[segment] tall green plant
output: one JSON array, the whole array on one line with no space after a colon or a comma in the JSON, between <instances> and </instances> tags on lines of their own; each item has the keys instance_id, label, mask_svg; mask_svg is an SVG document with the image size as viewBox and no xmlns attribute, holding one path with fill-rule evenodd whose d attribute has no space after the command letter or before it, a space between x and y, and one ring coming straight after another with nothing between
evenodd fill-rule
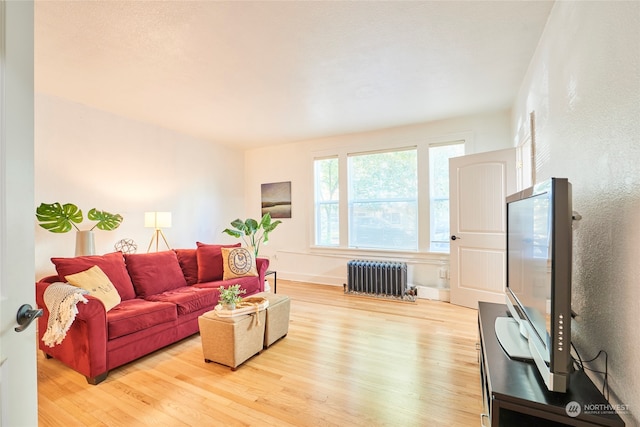
<instances>
[{"instance_id":1,"label":"tall green plant","mask_svg":"<svg viewBox=\"0 0 640 427\"><path fill-rule=\"evenodd\" d=\"M76 224L80 224L83 220L83 213L76 205L69 203L63 205L57 202L52 204L41 203L36 210L36 217L41 227L53 233L66 233L74 228L78 231L81 231ZM104 211L99 211L94 208L87 213L87 218L92 221L97 221L90 230L97 228L101 230L110 231L118 228L123 220L122 216L118 214L114 214Z\"/></svg>"},{"instance_id":2,"label":"tall green plant","mask_svg":"<svg viewBox=\"0 0 640 427\"><path fill-rule=\"evenodd\" d=\"M259 223L257 220L250 218L243 221L241 219L237 219L231 222L232 229L227 228L222 232L237 238L242 238L246 245L254 248L255 256L258 257L259 248L261 243L267 244L269 233L273 231L282 221L278 220L272 222L270 212L263 215Z\"/></svg>"}]
</instances>

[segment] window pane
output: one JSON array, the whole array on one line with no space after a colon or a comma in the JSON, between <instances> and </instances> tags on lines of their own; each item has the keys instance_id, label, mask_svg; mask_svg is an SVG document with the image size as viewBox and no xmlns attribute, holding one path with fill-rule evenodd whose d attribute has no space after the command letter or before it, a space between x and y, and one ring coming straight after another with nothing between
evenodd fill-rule
<instances>
[{"instance_id":1,"label":"window pane","mask_svg":"<svg viewBox=\"0 0 640 427\"><path fill-rule=\"evenodd\" d=\"M315 215L316 217L315 244L323 246L337 246L339 242L339 183L338 162L338 158L328 158L326 159L319 159L314 161L315 191Z\"/></svg>"},{"instance_id":2,"label":"window pane","mask_svg":"<svg viewBox=\"0 0 640 427\"><path fill-rule=\"evenodd\" d=\"M430 197L430 251L449 252L449 158L456 157L464 155L464 144L461 143L447 145L430 147L429 152Z\"/></svg>"},{"instance_id":3,"label":"window pane","mask_svg":"<svg viewBox=\"0 0 640 427\"><path fill-rule=\"evenodd\" d=\"M349 156L349 247L417 250L417 149L399 151L356 155Z\"/></svg>"}]
</instances>

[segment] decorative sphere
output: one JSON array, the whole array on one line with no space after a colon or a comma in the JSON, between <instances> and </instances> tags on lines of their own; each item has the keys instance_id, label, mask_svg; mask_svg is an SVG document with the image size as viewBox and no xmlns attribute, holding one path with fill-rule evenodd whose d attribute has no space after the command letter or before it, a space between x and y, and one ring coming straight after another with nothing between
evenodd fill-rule
<instances>
[{"instance_id":1,"label":"decorative sphere","mask_svg":"<svg viewBox=\"0 0 640 427\"><path fill-rule=\"evenodd\" d=\"M114 246L116 250L116 251L120 251L124 254L132 254L136 253L137 249L137 245L133 240L129 238L125 238L116 242Z\"/></svg>"}]
</instances>

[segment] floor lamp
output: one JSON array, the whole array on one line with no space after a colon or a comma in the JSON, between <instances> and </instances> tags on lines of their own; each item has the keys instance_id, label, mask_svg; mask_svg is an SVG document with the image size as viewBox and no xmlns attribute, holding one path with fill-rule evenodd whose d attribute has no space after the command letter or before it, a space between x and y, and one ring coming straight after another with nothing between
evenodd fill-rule
<instances>
[{"instance_id":1,"label":"floor lamp","mask_svg":"<svg viewBox=\"0 0 640 427\"><path fill-rule=\"evenodd\" d=\"M159 241L161 236L168 249L171 249L163 232L162 228L171 228L171 212L145 212L145 228L154 228L155 230L152 236L147 252L148 253L150 252L152 245L155 239L156 245L156 253L159 249Z\"/></svg>"}]
</instances>

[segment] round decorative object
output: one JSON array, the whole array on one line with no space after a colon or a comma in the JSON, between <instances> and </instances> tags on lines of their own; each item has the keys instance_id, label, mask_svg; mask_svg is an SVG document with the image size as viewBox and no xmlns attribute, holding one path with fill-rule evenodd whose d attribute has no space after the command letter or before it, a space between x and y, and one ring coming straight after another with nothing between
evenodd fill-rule
<instances>
[{"instance_id":1,"label":"round decorative object","mask_svg":"<svg viewBox=\"0 0 640 427\"><path fill-rule=\"evenodd\" d=\"M137 249L137 245L133 240L129 238L124 238L126 239L122 239L115 243L114 247L115 247L116 251L120 251L124 254L132 254L136 253Z\"/></svg>"},{"instance_id":2,"label":"round decorative object","mask_svg":"<svg viewBox=\"0 0 640 427\"><path fill-rule=\"evenodd\" d=\"M253 265L251 252L245 248L241 247L233 248L229 253L229 260L228 262L230 270L236 275L243 275L249 272Z\"/></svg>"}]
</instances>

